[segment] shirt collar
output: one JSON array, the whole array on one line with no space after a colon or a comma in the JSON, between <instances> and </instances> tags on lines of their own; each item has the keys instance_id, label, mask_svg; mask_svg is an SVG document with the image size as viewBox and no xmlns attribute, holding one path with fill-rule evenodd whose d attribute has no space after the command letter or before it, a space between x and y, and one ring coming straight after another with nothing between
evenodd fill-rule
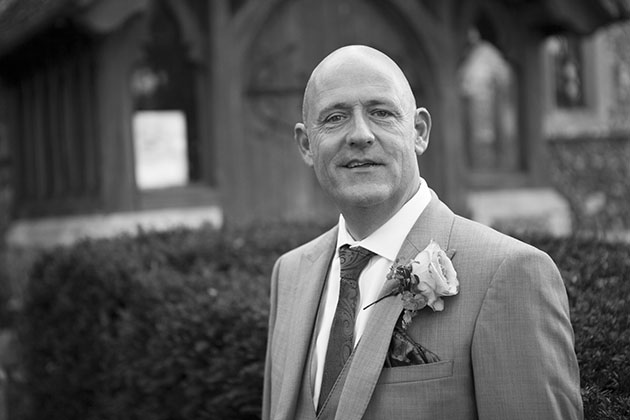
<instances>
[{"instance_id":1,"label":"shirt collar","mask_svg":"<svg viewBox=\"0 0 630 420\"><path fill-rule=\"evenodd\" d=\"M340 214L339 221L339 226L337 240L337 251L341 245L347 244L353 247L360 246L369 250L393 262L394 262L397 255L406 237L421 213L422 213L431 200L431 193L424 179L421 179L420 187L414 196L402 206L400 210L385 223L369 236L360 241L355 241L347 230L344 217Z\"/></svg>"}]
</instances>

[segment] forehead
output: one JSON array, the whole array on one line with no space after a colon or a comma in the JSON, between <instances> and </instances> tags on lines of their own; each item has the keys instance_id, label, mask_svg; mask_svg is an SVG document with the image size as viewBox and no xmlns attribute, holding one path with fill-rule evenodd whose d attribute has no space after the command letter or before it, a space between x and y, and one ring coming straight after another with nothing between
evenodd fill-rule
<instances>
[{"instance_id":1,"label":"forehead","mask_svg":"<svg viewBox=\"0 0 630 420\"><path fill-rule=\"evenodd\" d=\"M385 63L366 62L363 60L335 63L320 69L313 81L311 88L307 93L310 97L310 104L315 112L336 103L369 102L380 102L403 106L403 99L405 95L405 80L398 69L392 68Z\"/></svg>"}]
</instances>

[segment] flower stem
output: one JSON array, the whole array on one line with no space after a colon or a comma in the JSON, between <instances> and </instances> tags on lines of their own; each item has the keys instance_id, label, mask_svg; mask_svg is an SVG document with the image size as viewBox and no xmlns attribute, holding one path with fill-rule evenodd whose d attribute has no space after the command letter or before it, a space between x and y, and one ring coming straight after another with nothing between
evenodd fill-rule
<instances>
[{"instance_id":1,"label":"flower stem","mask_svg":"<svg viewBox=\"0 0 630 420\"><path fill-rule=\"evenodd\" d=\"M363 310L365 310L377 303L388 297L393 296L397 294L397 290L394 290L385 295L373 302L364 307Z\"/></svg>"}]
</instances>

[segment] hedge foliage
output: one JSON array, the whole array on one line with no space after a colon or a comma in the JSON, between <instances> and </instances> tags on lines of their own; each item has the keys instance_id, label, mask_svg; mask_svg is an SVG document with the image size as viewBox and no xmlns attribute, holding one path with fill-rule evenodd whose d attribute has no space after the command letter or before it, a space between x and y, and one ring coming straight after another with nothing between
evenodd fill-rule
<instances>
[{"instance_id":1,"label":"hedge foliage","mask_svg":"<svg viewBox=\"0 0 630 420\"><path fill-rule=\"evenodd\" d=\"M204 229L196 231L178 230L165 233L140 233L138 237L83 242L71 248L60 248L43 256L33 269L21 333L32 404L31 419L71 420L182 419L259 419L266 332L269 273L277 255L319 234L324 228L317 226L276 225L245 231L219 232ZM568 288L582 378L583 394L587 419L608 418L613 419L630 418L630 318L628 301L630 294L630 251L629 247L576 239L564 240L538 237L527 239L551 254L562 270Z\"/></svg>"},{"instance_id":2,"label":"hedge foliage","mask_svg":"<svg viewBox=\"0 0 630 420\"><path fill-rule=\"evenodd\" d=\"M289 229L273 228L220 234L210 229L198 231L177 230L166 233L140 233L138 237L83 242L69 249L58 249L43 256L34 267L29 285L22 335L33 419L85 420L162 419L255 419L259 417L266 333L269 274L276 257L288 247L298 246L298 238L319 234L310 227L293 227Z\"/></svg>"},{"instance_id":3,"label":"hedge foliage","mask_svg":"<svg viewBox=\"0 0 630 420\"><path fill-rule=\"evenodd\" d=\"M550 254L559 267L567 288L571 313L571 319L575 334L575 347L580 367L581 385L586 419L630 419L630 244L600 242L587 238L558 239L538 237L526 240Z\"/></svg>"}]
</instances>

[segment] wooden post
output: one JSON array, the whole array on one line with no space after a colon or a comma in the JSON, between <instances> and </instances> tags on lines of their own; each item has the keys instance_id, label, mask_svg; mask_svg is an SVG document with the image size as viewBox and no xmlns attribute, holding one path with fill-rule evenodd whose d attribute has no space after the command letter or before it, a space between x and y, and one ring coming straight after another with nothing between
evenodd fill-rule
<instances>
[{"instance_id":1,"label":"wooden post","mask_svg":"<svg viewBox=\"0 0 630 420\"><path fill-rule=\"evenodd\" d=\"M107 36L99 53L98 65L101 70L97 82L100 104L97 130L100 134L102 165L101 171L103 208L107 211L134 210L137 206L137 191L134 170L134 155L132 129L131 125L133 108L129 79L132 67L137 57L141 42L144 38L146 22L146 15L140 15L129 20L119 29Z\"/></svg>"},{"instance_id":2,"label":"wooden post","mask_svg":"<svg viewBox=\"0 0 630 420\"><path fill-rule=\"evenodd\" d=\"M523 45L522 64L523 68L521 88L519 93L520 135L525 141L520 143L528 147L523 152L528 164L527 172L533 185L544 185L548 184L549 167L546 163L547 157L543 135L544 81L542 75L544 68L542 45L542 39L534 35L527 36Z\"/></svg>"},{"instance_id":3,"label":"wooden post","mask_svg":"<svg viewBox=\"0 0 630 420\"><path fill-rule=\"evenodd\" d=\"M200 115L200 119L209 119L212 123L209 131L212 139L214 153L221 159L216 159L213 163L217 166L214 172L216 184L219 191L224 212L224 222L230 224L238 210L238 203L234 203L233 189L238 188L233 181L231 168L234 164L233 135L231 131L231 114L237 111L232 107L231 88L236 76L232 74L233 42L230 30L230 12L228 0L217 0L208 3L209 39L208 45L209 49L209 59L210 79L207 85L206 97L210 98L208 102L207 115ZM203 162L209 162L205 156Z\"/></svg>"}]
</instances>

